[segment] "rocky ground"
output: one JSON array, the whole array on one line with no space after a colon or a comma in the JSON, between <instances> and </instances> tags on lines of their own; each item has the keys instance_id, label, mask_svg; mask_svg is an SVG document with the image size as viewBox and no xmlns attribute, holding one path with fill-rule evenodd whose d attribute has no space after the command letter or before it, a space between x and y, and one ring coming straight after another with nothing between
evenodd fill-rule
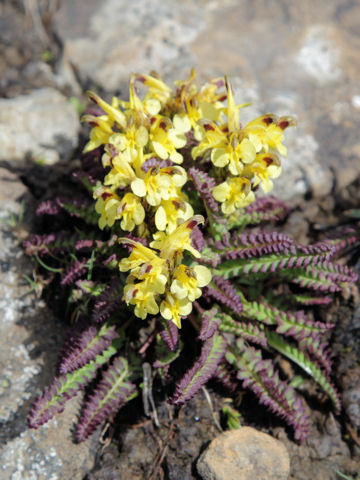
<instances>
[{"instance_id":1,"label":"rocky ground","mask_svg":"<svg viewBox=\"0 0 360 480\"><path fill-rule=\"evenodd\" d=\"M360 123L360 61L360 3L349 0L288 1L282 0L185 0L181 2L154 0L57 0L6 0L0 3L0 227L2 253L0 267L0 394L1 400L0 413L0 479L69 479L80 480L161 478L174 480L199 478L195 465L206 445L220 434L205 396L201 394L181 411L175 423L168 422L172 412L161 406L158 413L164 424L158 432L143 415L141 402L119 416L116 428L81 445L73 445L70 430L78 411L76 402L70 403L64 414L36 432L27 430L25 420L31 401L53 375L57 351L64 336L64 324L46 303L42 294L43 279L39 278L35 292L25 276L31 276L34 266L23 254L19 242L31 227L36 202L53 191L76 162L84 141L84 131L80 125L78 113L83 107L85 89L91 88L108 98L113 94L125 95L129 72L156 70L168 81L186 77L194 65L201 80L229 73L238 103L253 102L250 107L242 111L243 121L268 111L297 115L299 126L287 135L288 156L284 163L284 172L274 192L295 208L285 228L302 242L317 236L325 225L336 225L344 220L342 210L360 206L360 146L358 134ZM241 411L245 424L270 433L283 442L290 457L290 480L334 480L339 478L336 469L355 479L360 459L360 374L358 362L360 354L360 310L355 304L354 291L340 301L328 313L339 321L334 335L335 375L344 397L344 413L336 419L330 411L313 410L314 429L307 443L301 447L292 442L283 426L261 408L251 409L252 398L245 399ZM222 400L219 394L210 390L215 418ZM359 260L354 257L355 269L360 272Z\"/></svg>"}]
</instances>

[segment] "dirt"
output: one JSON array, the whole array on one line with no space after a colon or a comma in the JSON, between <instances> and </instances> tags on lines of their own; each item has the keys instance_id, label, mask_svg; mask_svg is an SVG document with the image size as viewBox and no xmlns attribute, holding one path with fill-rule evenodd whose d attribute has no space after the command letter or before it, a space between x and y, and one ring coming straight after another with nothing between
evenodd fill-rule
<instances>
[{"instance_id":1,"label":"dirt","mask_svg":"<svg viewBox=\"0 0 360 480\"><path fill-rule=\"evenodd\" d=\"M187 480L198 478L194 466L198 457L210 441L219 433L222 420L219 413L224 402L224 392L212 383L207 390L211 403L205 391L199 394L184 407L177 409L159 400L157 404L157 412L161 427L157 428L151 418L144 417L142 404L140 400L122 410L116 418L110 420L104 427L93 470L87 474L84 480L120 479L124 480L149 479ZM293 442L291 432L275 417L257 403L251 393L244 393L239 407L243 423L273 435L285 442L291 457L291 480L333 480L340 478L336 473L336 469L355 479L360 463L360 427L356 413L351 417L344 410L339 417L335 418L328 404L310 382L306 382L304 388L314 427L305 445L300 446ZM0 97L14 97L47 81L32 76L24 70L30 61L47 59L50 67L55 60L59 46L50 29L40 33L25 29L23 36L12 33L23 29L30 20L20 1L1 3L0 38ZM357 385L360 391L360 331L359 288L355 287L353 291L345 292L327 313L318 313L337 323L331 337L334 359L334 379L344 395ZM349 188L335 192L332 197L305 200L302 207L293 212L284 228L285 232L292 233L301 241L311 241L321 238L329 228L344 224L350 220L343 214L347 209L360 207L360 178ZM39 200L54 195L54 190L61 187L61 180L67 177L68 167L61 165L52 170L49 182L49 170L40 166L24 168L18 173L34 197ZM360 276L360 248L347 255L349 262ZM348 412L354 412L355 405L348 401ZM360 398L360 393L355 391L351 393L354 399Z\"/></svg>"}]
</instances>

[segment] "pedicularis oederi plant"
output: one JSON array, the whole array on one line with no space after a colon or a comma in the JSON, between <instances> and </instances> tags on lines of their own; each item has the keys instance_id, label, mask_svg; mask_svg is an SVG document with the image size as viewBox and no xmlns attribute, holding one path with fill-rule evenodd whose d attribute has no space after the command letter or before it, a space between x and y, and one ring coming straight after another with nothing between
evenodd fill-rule
<instances>
[{"instance_id":1,"label":"pedicularis oederi plant","mask_svg":"<svg viewBox=\"0 0 360 480\"><path fill-rule=\"evenodd\" d=\"M188 79L176 83L175 92L157 76L135 75L131 76L128 102L113 98L110 105L90 91L87 96L97 105L82 118L92 126L89 143L84 148L83 170L73 174L82 185L73 197L45 201L39 207L38 214L58 216L57 224L73 227L44 235L33 235L25 241L26 252L36 256L42 266L47 266L67 291L73 309L71 333L63 348L57 375L52 383L35 402L29 416L29 427L37 428L63 409L66 401L90 385L76 429L77 441L83 441L108 417L134 398L144 386L142 365L151 363L154 376L158 375L171 404L183 405L213 377L233 391L249 387L262 403L292 426L296 439L302 441L309 432L309 422L303 403L289 380L282 379L275 367L274 357L279 353L301 368L319 384L339 411L340 399L330 378L330 352L323 336L333 325L315 320L310 307L329 304L332 294L340 291L345 283L355 281L355 275L349 268L332 262L333 256L356 239L352 231L343 231L338 237L308 246L301 245L284 233L260 229L259 225L284 219L289 211L283 203L271 196L255 196L261 190L267 195L281 171L280 155L285 156L284 131L295 124L294 118L267 114L241 126L239 111L244 105L236 105L228 79L215 79L197 89L193 72Z\"/></svg>"}]
</instances>

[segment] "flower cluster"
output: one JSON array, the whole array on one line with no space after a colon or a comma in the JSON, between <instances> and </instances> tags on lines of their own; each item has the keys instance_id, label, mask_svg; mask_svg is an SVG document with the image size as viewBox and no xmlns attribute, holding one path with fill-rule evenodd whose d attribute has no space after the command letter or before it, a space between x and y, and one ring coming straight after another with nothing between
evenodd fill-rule
<instances>
[{"instance_id":1,"label":"flower cluster","mask_svg":"<svg viewBox=\"0 0 360 480\"><path fill-rule=\"evenodd\" d=\"M92 128L85 152L103 147L102 163L107 172L102 183L98 183L94 191L100 228L111 227L118 221L123 232L135 232L140 237L155 237L151 245L154 249L161 236L175 241L181 230L179 226L193 218L195 211L186 192L189 167L205 164L215 182L210 194L221 204L222 212L226 217L255 201L254 190L260 185L266 193L272 188L272 179L280 175L281 165L277 152L285 156L286 150L282 144L284 128L295 123L291 117L278 118L271 114L264 115L242 127L239 120L240 105L236 105L228 79L214 79L200 88L195 85L195 71L188 78L177 83L175 92L156 76L133 74L130 80L129 101L121 101L114 97L110 105L90 91L88 96L105 114L85 115L82 120L89 122ZM135 314L141 318L160 312L162 316L180 326L180 316L187 316L191 310L191 302L201 295L199 287L204 286L204 267L185 267L163 251L158 255L151 249L127 240L134 247L131 256L120 263L121 271L130 270L124 294L124 301L135 306ZM186 247L171 252L177 258ZM141 98L138 92L140 86L146 91ZM192 219L187 225L199 222ZM190 230L185 228L189 238Z\"/></svg>"},{"instance_id":2,"label":"flower cluster","mask_svg":"<svg viewBox=\"0 0 360 480\"><path fill-rule=\"evenodd\" d=\"M198 265L191 267L181 263L184 250L188 251L196 258L200 257L200 253L191 245L190 235L194 227L205 219L198 215L184 222L168 235L163 232L155 233L149 248L131 239L123 238L119 240L133 247L130 256L121 260L120 265L120 271L130 271L124 293L124 299L129 304L135 305L135 314L142 319L146 318L147 314L156 314L160 312L163 318L173 321L177 327L181 327L181 316L188 316L192 309L192 302L201 296L200 288L205 286L211 281L211 272L206 266Z\"/></svg>"}]
</instances>

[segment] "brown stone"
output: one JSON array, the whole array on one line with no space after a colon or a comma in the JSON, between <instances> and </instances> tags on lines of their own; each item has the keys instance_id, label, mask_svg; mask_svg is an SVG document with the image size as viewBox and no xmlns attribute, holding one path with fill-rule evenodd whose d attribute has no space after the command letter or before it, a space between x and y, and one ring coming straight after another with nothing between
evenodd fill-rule
<instances>
[{"instance_id":1,"label":"brown stone","mask_svg":"<svg viewBox=\"0 0 360 480\"><path fill-rule=\"evenodd\" d=\"M290 462L288 453L284 445L279 441L268 435L258 431L250 427L244 427L238 430L227 431L212 441L209 446L199 459L197 466L198 472L204 480L286 480L290 472Z\"/></svg>"}]
</instances>

